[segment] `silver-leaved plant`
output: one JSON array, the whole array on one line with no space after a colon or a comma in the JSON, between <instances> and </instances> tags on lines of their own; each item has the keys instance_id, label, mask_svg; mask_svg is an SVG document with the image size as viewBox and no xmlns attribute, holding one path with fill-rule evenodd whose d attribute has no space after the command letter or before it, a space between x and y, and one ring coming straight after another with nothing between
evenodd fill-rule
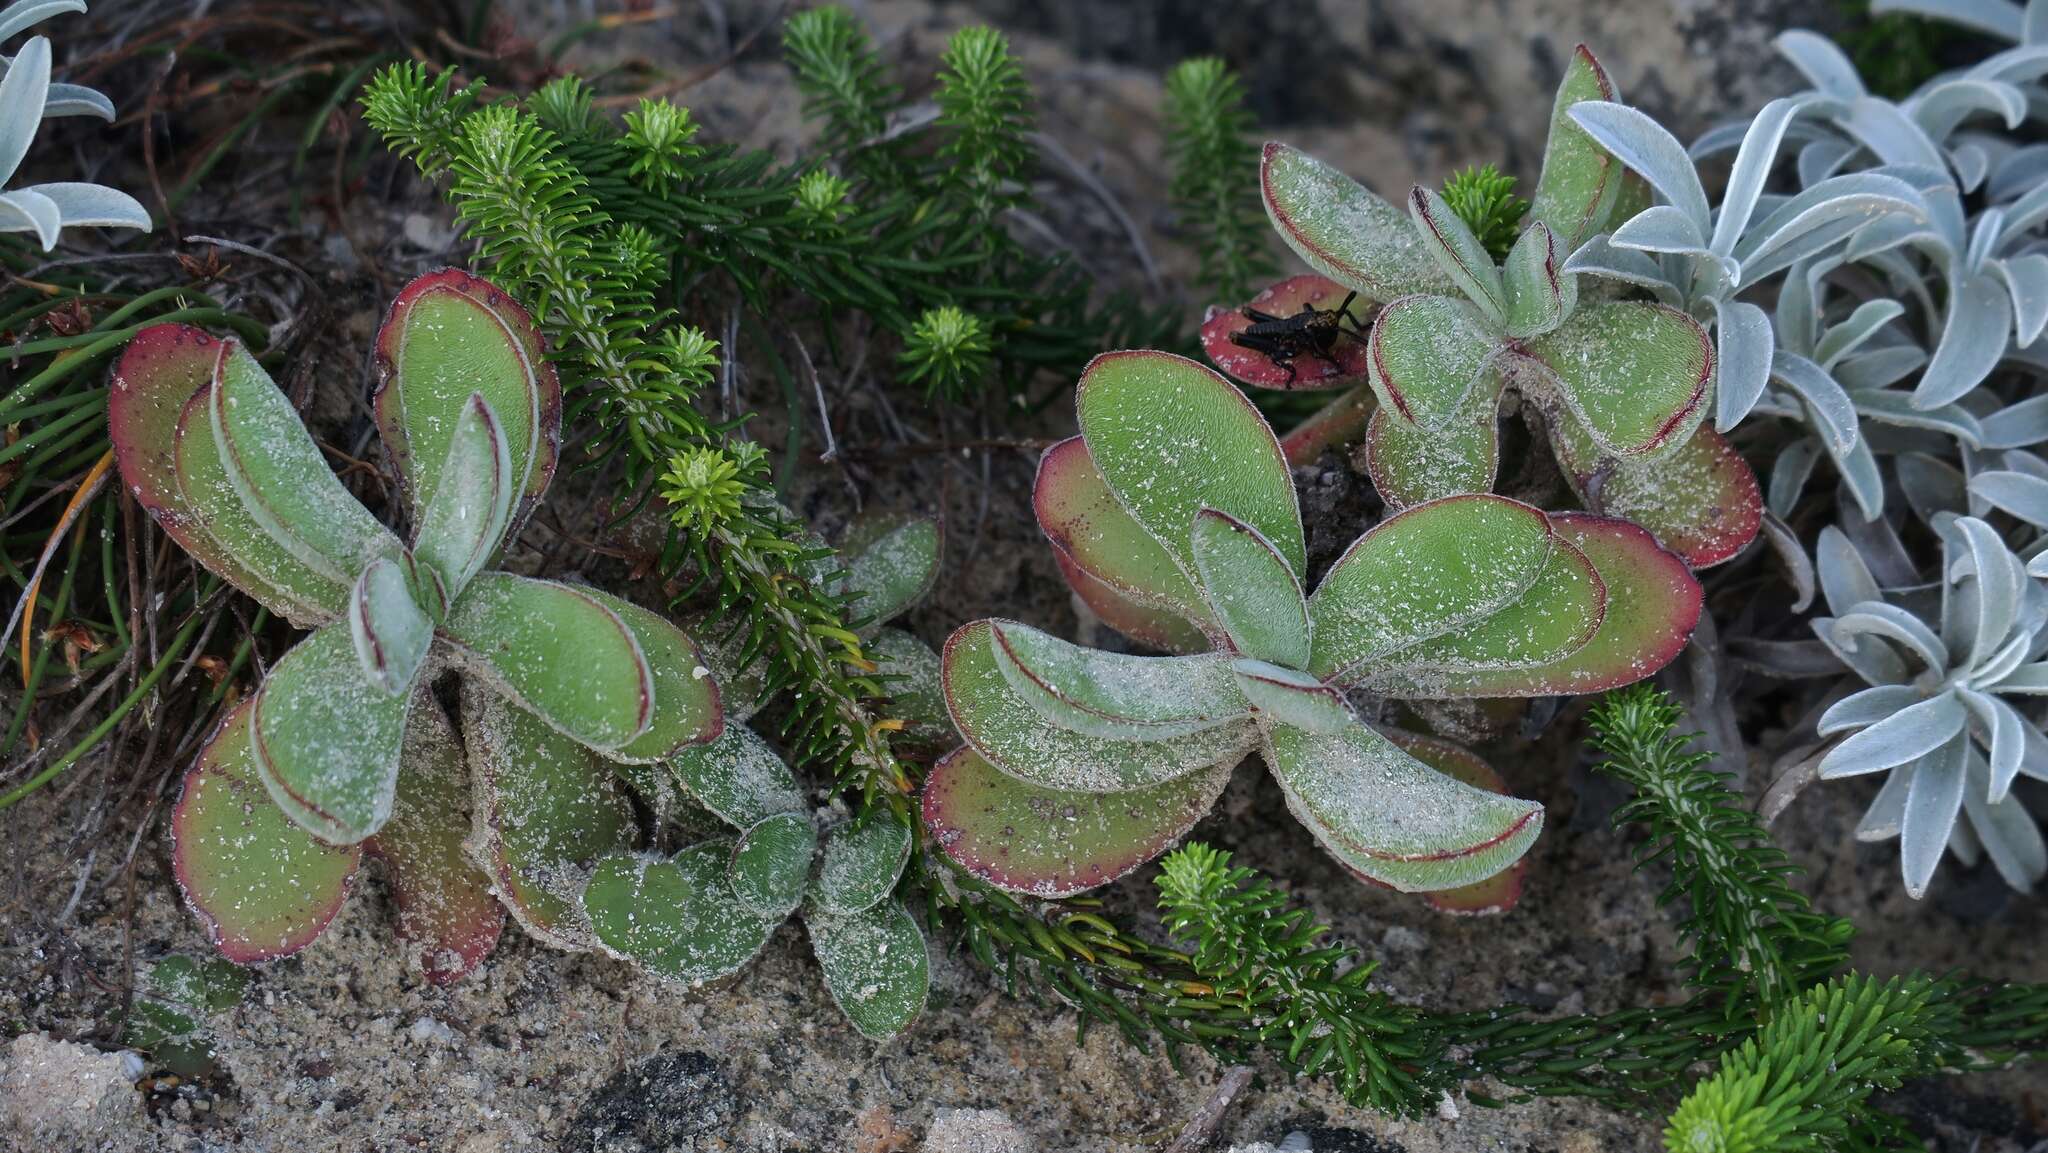
<instances>
[{"instance_id":1,"label":"silver-leaved plant","mask_svg":"<svg viewBox=\"0 0 2048 1153\"><path fill-rule=\"evenodd\" d=\"M34 36L6 64L4 76L0 76L0 186L12 181L45 118L88 114L111 122L116 112L110 100L91 88L52 82L52 46L46 37ZM53 248L64 227L91 226L132 228L147 231L152 227L148 212L132 196L110 187L86 182L54 182L0 190L0 232L32 232L45 250ZM0 11L0 44L53 15L86 12L84 0L18 0Z\"/></svg>"}]
</instances>

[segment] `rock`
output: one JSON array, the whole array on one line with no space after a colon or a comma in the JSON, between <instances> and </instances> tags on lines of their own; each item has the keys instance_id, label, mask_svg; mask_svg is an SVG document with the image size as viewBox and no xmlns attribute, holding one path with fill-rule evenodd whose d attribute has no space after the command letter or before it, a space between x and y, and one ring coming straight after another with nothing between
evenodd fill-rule
<instances>
[{"instance_id":1,"label":"rock","mask_svg":"<svg viewBox=\"0 0 2048 1153\"><path fill-rule=\"evenodd\" d=\"M682 1051L659 1054L617 1074L585 1102L568 1128L561 1145L562 1153L692 1153L733 1148L725 1136L734 1119L736 1103L726 1076L711 1058L700 1052Z\"/></svg>"},{"instance_id":2,"label":"rock","mask_svg":"<svg viewBox=\"0 0 2048 1153\"><path fill-rule=\"evenodd\" d=\"M1035 1153L1037 1144L1005 1114L994 1110L940 1109L937 1113L923 1145L921 1153Z\"/></svg>"},{"instance_id":3,"label":"rock","mask_svg":"<svg viewBox=\"0 0 2048 1153\"><path fill-rule=\"evenodd\" d=\"M915 1145L914 1134L899 1124L892 1110L887 1105L875 1105L858 1113L853 1124L853 1153L908 1153Z\"/></svg>"},{"instance_id":4,"label":"rock","mask_svg":"<svg viewBox=\"0 0 2048 1153\"><path fill-rule=\"evenodd\" d=\"M126 1150L150 1140L139 1095L127 1077L122 1054L101 1052L72 1042L50 1040L35 1032L14 1038L0 1058L0 1137L8 1150Z\"/></svg>"}]
</instances>

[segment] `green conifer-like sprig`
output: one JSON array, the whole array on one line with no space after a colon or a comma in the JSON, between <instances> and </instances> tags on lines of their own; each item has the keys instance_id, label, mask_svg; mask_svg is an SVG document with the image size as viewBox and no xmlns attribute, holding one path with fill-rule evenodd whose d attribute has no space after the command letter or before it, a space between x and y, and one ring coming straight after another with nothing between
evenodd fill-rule
<instances>
[{"instance_id":1,"label":"green conifer-like sprig","mask_svg":"<svg viewBox=\"0 0 2048 1153\"><path fill-rule=\"evenodd\" d=\"M1715 1073L1695 1087L1671 1116L1664 1135L1668 1153L1801 1153L1867 1147L1888 1137L1894 1122L1871 1112L1867 1102L1873 1091L1895 1089L1905 1077L1931 1070L1926 1056L1931 982L1923 977L1880 982L1851 973L1812 988L1778 1008L1758 1034L1722 1057Z\"/></svg>"},{"instance_id":2,"label":"green conifer-like sprig","mask_svg":"<svg viewBox=\"0 0 2048 1153\"><path fill-rule=\"evenodd\" d=\"M927 310L912 327L899 358L906 382L921 384L928 394L958 399L969 394L987 372L991 345L985 325L974 315L949 305Z\"/></svg>"},{"instance_id":3,"label":"green conifer-like sprig","mask_svg":"<svg viewBox=\"0 0 2048 1153\"><path fill-rule=\"evenodd\" d=\"M828 5L796 13L783 26L784 53L792 68L806 117L820 124L825 151L839 157L861 175L884 180L901 175L901 165L893 147L882 142L891 115L902 106L902 91L891 83L867 33L851 13L839 5Z\"/></svg>"},{"instance_id":4,"label":"green conifer-like sprig","mask_svg":"<svg viewBox=\"0 0 2048 1153\"><path fill-rule=\"evenodd\" d=\"M1032 127L1028 87L1002 33L985 26L967 26L955 33L944 53L934 100L939 110L939 124L953 134L940 148L941 172L949 188L968 206L971 219L986 230L1000 212L1023 199L1022 181L1028 173L1032 151L1026 137Z\"/></svg>"},{"instance_id":5,"label":"green conifer-like sprig","mask_svg":"<svg viewBox=\"0 0 2048 1153\"><path fill-rule=\"evenodd\" d=\"M1687 907L1679 926L1692 951L1685 964L1692 985L1719 993L1733 1012L1752 988L1767 1005L1825 978L1845 963L1853 928L1847 920L1819 915L1789 881L1797 872L1720 772L1710 769L1712 754L1690 750L1694 735L1674 731L1682 710L1667 696L1644 683L1607 695L1589 714L1593 748L1605 756L1597 769L1631 784L1637 794L1614 814L1614 823L1643 825L1651 837L1637 855L1639 866L1662 860L1670 866L1673 878L1660 895L1660 904L1684 899Z\"/></svg>"},{"instance_id":6,"label":"green conifer-like sprig","mask_svg":"<svg viewBox=\"0 0 2048 1153\"><path fill-rule=\"evenodd\" d=\"M1516 179L1498 171L1491 163L1477 168L1469 167L1452 175L1443 185L1442 196L1453 211L1473 232L1497 262L1505 257L1516 240L1522 220L1530 208L1530 202L1514 194Z\"/></svg>"},{"instance_id":7,"label":"green conifer-like sprig","mask_svg":"<svg viewBox=\"0 0 2048 1153\"><path fill-rule=\"evenodd\" d=\"M1250 138L1251 120L1240 81L1220 58L1206 57L1182 61L1166 76L1166 151L1173 170L1169 192L1181 227L1194 239L1203 286L1218 299L1236 302L1249 296L1256 282L1275 273L1269 242L1271 231L1256 193L1257 148Z\"/></svg>"}]
</instances>

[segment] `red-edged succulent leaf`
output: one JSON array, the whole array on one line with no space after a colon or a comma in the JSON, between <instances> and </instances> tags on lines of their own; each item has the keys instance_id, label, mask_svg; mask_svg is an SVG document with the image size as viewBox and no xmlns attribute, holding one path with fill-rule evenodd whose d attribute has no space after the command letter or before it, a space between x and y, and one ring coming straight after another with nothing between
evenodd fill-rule
<instances>
[{"instance_id":1,"label":"red-edged succulent leaf","mask_svg":"<svg viewBox=\"0 0 2048 1153\"><path fill-rule=\"evenodd\" d=\"M1401 210L1333 167L1283 143L1269 142L1263 148L1260 173L1262 198L1268 214L1283 240L1316 271L1378 303L1412 292L1451 290L1451 281L1435 263Z\"/></svg>"},{"instance_id":2,"label":"red-edged succulent leaf","mask_svg":"<svg viewBox=\"0 0 2048 1153\"><path fill-rule=\"evenodd\" d=\"M1372 303L1352 300L1348 319L1338 316L1341 326L1327 358L1310 352L1281 361L1234 339L1254 323L1253 311L1278 319L1294 318L1305 310L1331 313L1343 308L1354 291L1324 277L1310 274L1285 279L1261 291L1240 309L1210 308L1199 334L1204 353L1218 369L1241 383L1269 389L1302 390L1333 388L1364 380L1368 371L1364 340L1354 334L1370 323Z\"/></svg>"},{"instance_id":3,"label":"red-edged succulent leaf","mask_svg":"<svg viewBox=\"0 0 2048 1153\"><path fill-rule=\"evenodd\" d=\"M228 344L198 329L174 324L148 327L131 340L113 376L109 402L109 426L119 471L131 494L161 528L205 566L298 627L311 628L344 614L350 583L312 570L267 536L248 515L225 475L205 412L214 371Z\"/></svg>"},{"instance_id":4,"label":"red-edged succulent leaf","mask_svg":"<svg viewBox=\"0 0 2048 1153\"><path fill-rule=\"evenodd\" d=\"M347 625L335 622L307 636L275 663L254 697L250 727L259 774L274 801L301 827L332 844L352 844L378 831L390 816L399 768L410 695L409 690L393 692L372 682L366 674Z\"/></svg>"},{"instance_id":5,"label":"red-edged succulent leaf","mask_svg":"<svg viewBox=\"0 0 2048 1153\"><path fill-rule=\"evenodd\" d=\"M1713 342L1692 317L1665 305L1639 301L1601 302L1578 308L1558 329L1520 345L1521 354L1544 370L1538 378L1521 377L1525 387L1534 387L1555 407L1563 407L1606 454L1625 456L1649 454L1690 434L1704 415L1706 393L1714 372Z\"/></svg>"},{"instance_id":6,"label":"red-edged succulent leaf","mask_svg":"<svg viewBox=\"0 0 2048 1153\"><path fill-rule=\"evenodd\" d=\"M414 549L417 561L431 568L440 577L444 598L454 602L499 547L509 526L516 490L512 460L503 428L489 402L478 392L454 414L455 427L449 439L446 458L437 471L431 499L419 513Z\"/></svg>"},{"instance_id":7,"label":"red-edged succulent leaf","mask_svg":"<svg viewBox=\"0 0 2048 1153\"><path fill-rule=\"evenodd\" d=\"M422 693L415 701L408 724L397 793L391 820L363 846L385 863L397 909L397 932L431 983L447 984L470 972L490 954L502 933L506 913L491 891L490 881L465 854L464 841L471 830L469 784L461 747L448 720L429 694Z\"/></svg>"},{"instance_id":8,"label":"red-edged succulent leaf","mask_svg":"<svg viewBox=\"0 0 2048 1153\"><path fill-rule=\"evenodd\" d=\"M348 615L349 629L358 660L369 683L391 695L408 692L430 648L434 633L433 623L417 603L401 562L388 557L379 557L363 570L351 595Z\"/></svg>"},{"instance_id":9,"label":"red-edged succulent leaf","mask_svg":"<svg viewBox=\"0 0 2048 1153\"><path fill-rule=\"evenodd\" d=\"M1225 513L1205 508L1197 514L1191 535L1195 563L1210 604L1238 653L1292 668L1307 666L1310 648L1308 612L1298 575L1258 531Z\"/></svg>"},{"instance_id":10,"label":"red-edged succulent leaf","mask_svg":"<svg viewBox=\"0 0 2048 1153\"><path fill-rule=\"evenodd\" d=\"M1468 398L1468 411L1437 430L1426 430L1380 408L1371 416L1366 437L1366 468L1377 492L1390 507L1400 509L1453 495L1491 492L1497 471L1499 446L1498 429L1499 388L1497 382Z\"/></svg>"},{"instance_id":11,"label":"red-edged succulent leaf","mask_svg":"<svg viewBox=\"0 0 2048 1153\"><path fill-rule=\"evenodd\" d=\"M440 635L456 649L468 673L483 677L536 715L578 741L609 754L626 749L651 728L657 683L634 630L601 597L586 589L499 572L479 574L442 623Z\"/></svg>"},{"instance_id":12,"label":"red-edged succulent leaf","mask_svg":"<svg viewBox=\"0 0 2048 1153\"><path fill-rule=\"evenodd\" d=\"M1506 784L1498 772L1484 760L1457 744L1432 737L1387 729L1382 734L1427 766L1473 787L1500 794L1507 794ZM1455 915L1487 915L1507 912L1519 902L1528 865L1526 855L1507 868L1475 884L1425 893L1425 898L1434 909Z\"/></svg>"},{"instance_id":13,"label":"red-edged succulent leaf","mask_svg":"<svg viewBox=\"0 0 2048 1153\"><path fill-rule=\"evenodd\" d=\"M1381 405L1406 421L1433 432L1470 413L1476 396L1498 391L1496 361L1501 337L1497 327L1467 300L1445 296L1417 295L1400 298L1382 309L1369 341L1370 380Z\"/></svg>"},{"instance_id":14,"label":"red-edged succulent leaf","mask_svg":"<svg viewBox=\"0 0 2048 1153\"><path fill-rule=\"evenodd\" d=\"M1605 585L1589 558L1568 540L1556 539L1541 572L1518 597L1492 613L1384 657L1352 680L1384 696L1440 699L1464 695L1455 690L1469 677L1516 670L1553 667L1589 643L1603 621L1607 600Z\"/></svg>"},{"instance_id":15,"label":"red-edged succulent leaf","mask_svg":"<svg viewBox=\"0 0 2048 1153\"><path fill-rule=\"evenodd\" d=\"M948 640L942 657L943 681L951 716L963 737L997 767L1023 781L1050 788L1099 792L1128 791L1176 779L1220 763L1234 763L1252 748L1256 731L1247 711L1239 720L1213 725L1166 740L1133 740L1094 736L1056 722L1040 709L1040 703L1019 695L999 656L994 622L984 620L962 626ZM1155 658L1180 662L1202 658ZM1014 641L1019 626L1008 626Z\"/></svg>"},{"instance_id":16,"label":"red-edged succulent leaf","mask_svg":"<svg viewBox=\"0 0 2048 1153\"><path fill-rule=\"evenodd\" d=\"M229 711L187 775L171 820L173 862L181 891L224 956L241 964L289 956L313 941L338 913L348 894L361 857L361 846L331 846L315 839L272 803L257 776L249 735L249 701Z\"/></svg>"},{"instance_id":17,"label":"red-edged succulent leaf","mask_svg":"<svg viewBox=\"0 0 2048 1153\"><path fill-rule=\"evenodd\" d=\"M477 685L465 683L462 690L462 719L472 787L473 829L465 850L488 875L498 897L533 937L558 948L587 949L596 947L577 901L582 882L596 861L608 853L632 848L636 835L632 808L618 777L597 753L561 734L525 710Z\"/></svg>"},{"instance_id":18,"label":"red-edged succulent leaf","mask_svg":"<svg viewBox=\"0 0 2048 1153\"><path fill-rule=\"evenodd\" d=\"M996 769L971 748L960 748L935 765L923 786L922 815L929 837L954 861L973 875L1002 889L1051 899L1074 895L1120 878L1169 848L1205 815L1228 782L1234 762L1220 764L1150 788L1118 793L1077 792L1028 784Z\"/></svg>"},{"instance_id":19,"label":"red-edged succulent leaf","mask_svg":"<svg viewBox=\"0 0 2048 1153\"><path fill-rule=\"evenodd\" d=\"M1335 398L1281 438L1282 449L1289 466L1297 468L1313 464L1324 452L1338 450L1365 437L1368 422L1377 412L1377 401L1368 384L1361 384Z\"/></svg>"},{"instance_id":20,"label":"red-edged succulent leaf","mask_svg":"<svg viewBox=\"0 0 2048 1153\"><path fill-rule=\"evenodd\" d=\"M1507 868L1522 856L1542 828L1543 806L1475 788L1434 770L1370 728L1358 724L1339 734L1318 734L1280 725L1267 730L1266 752L1269 765L1284 789L1291 810L1329 852L1353 870L1400 891L1435 891L1475 884Z\"/></svg>"},{"instance_id":21,"label":"red-edged succulent leaf","mask_svg":"<svg viewBox=\"0 0 2048 1153\"><path fill-rule=\"evenodd\" d=\"M1506 290L1498 264L1473 231L1436 191L1419 185L1412 188L1407 202L1413 224L1425 240L1425 249L1495 329L1506 322L1507 303Z\"/></svg>"},{"instance_id":22,"label":"red-edged succulent leaf","mask_svg":"<svg viewBox=\"0 0 2048 1153\"><path fill-rule=\"evenodd\" d=\"M1678 448L1647 461L1605 458L1583 433L1567 425L1551 426L1552 446L1576 493L1590 509L1630 520L1644 527L1694 568L1705 568L1730 559L1747 547L1760 531L1764 504L1759 482L1751 466L1720 433L1704 423Z\"/></svg>"},{"instance_id":23,"label":"red-edged succulent leaf","mask_svg":"<svg viewBox=\"0 0 2048 1153\"><path fill-rule=\"evenodd\" d=\"M1544 569L1554 549L1554 532L1542 511L1504 497L1471 494L1434 501L1405 510L1363 534L1331 568L1310 601L1314 648L1308 671L1324 680L1370 673L1374 661L1493 614L1520 597Z\"/></svg>"},{"instance_id":24,"label":"red-edged succulent leaf","mask_svg":"<svg viewBox=\"0 0 2048 1153\"><path fill-rule=\"evenodd\" d=\"M1141 644L1170 653L1195 653L1208 650L1211 646L1209 638L1186 618L1166 610L1150 607L1126 596L1085 571L1064 552L1054 549L1054 558L1071 590L1103 623Z\"/></svg>"},{"instance_id":25,"label":"red-edged succulent leaf","mask_svg":"<svg viewBox=\"0 0 2048 1153\"><path fill-rule=\"evenodd\" d=\"M902 613L927 595L936 581L943 541L939 523L932 518L899 514L884 514L865 518L856 524L838 550L846 575L844 592L856 597L852 610L869 632Z\"/></svg>"},{"instance_id":26,"label":"red-edged succulent leaf","mask_svg":"<svg viewBox=\"0 0 2048 1153\"><path fill-rule=\"evenodd\" d=\"M1243 719L1251 711L1234 685L1223 654L1151 657L1088 649L1014 621L990 620L991 654L1012 693L1056 726L1076 733L1122 741L1160 741L1186 736Z\"/></svg>"},{"instance_id":27,"label":"red-edged succulent leaf","mask_svg":"<svg viewBox=\"0 0 2048 1153\"><path fill-rule=\"evenodd\" d=\"M558 458L562 396L554 370L544 357L541 338L526 310L491 284L458 269L445 269L416 278L395 298L377 337L375 413L385 447L405 484L416 524L433 501L459 411L473 393L481 394L499 419L509 451L511 488L519 496L508 528L513 534L549 484Z\"/></svg>"},{"instance_id":28,"label":"red-edged succulent leaf","mask_svg":"<svg viewBox=\"0 0 2048 1153\"><path fill-rule=\"evenodd\" d=\"M703 744L715 739L725 726L722 692L703 653L690 635L662 615L593 588L579 589L613 612L633 636L651 672L654 691L651 722L645 731L626 745L606 752L612 760L630 763L650 763L672 755L688 745Z\"/></svg>"},{"instance_id":29,"label":"red-edged succulent leaf","mask_svg":"<svg viewBox=\"0 0 2048 1153\"><path fill-rule=\"evenodd\" d=\"M1616 99L1614 87L1591 52L1583 44L1577 45L1555 97L1543 164L1530 211L1530 219L1547 225L1568 253L1605 227L1614 216L1613 210L1625 169L1568 116L1570 106L1586 100L1604 101Z\"/></svg>"},{"instance_id":30,"label":"red-edged succulent leaf","mask_svg":"<svg viewBox=\"0 0 2048 1153\"><path fill-rule=\"evenodd\" d=\"M683 789L701 806L737 829L746 829L775 814L808 811L804 796L790 768L769 744L744 724L728 723L717 739L708 744L682 749L666 763Z\"/></svg>"},{"instance_id":31,"label":"red-edged succulent leaf","mask_svg":"<svg viewBox=\"0 0 2048 1153\"><path fill-rule=\"evenodd\" d=\"M1643 529L1626 521L1585 513L1558 513L1550 518L1561 539L1576 547L1593 563L1606 590L1606 610L1592 639L1559 662L1518 669L1441 671L1430 678L1436 696L1448 697L1514 697L1591 694L1632 683L1659 671L1683 650L1699 617L1702 600L1701 587L1680 558L1663 548Z\"/></svg>"},{"instance_id":32,"label":"red-edged succulent leaf","mask_svg":"<svg viewBox=\"0 0 2048 1153\"><path fill-rule=\"evenodd\" d=\"M1527 339L1553 330L1576 309L1578 277L1561 269L1570 252L1540 220L1524 232L1504 261L1504 277L1507 300L1507 334L1514 339Z\"/></svg>"},{"instance_id":33,"label":"red-edged succulent leaf","mask_svg":"<svg viewBox=\"0 0 2048 1153\"><path fill-rule=\"evenodd\" d=\"M1189 359L1150 350L1100 354L1089 364L1076 387L1076 412L1092 461L1118 503L1163 547L1183 574L1195 573L1190 534L1196 513L1204 507L1224 512L1258 530L1297 573L1306 569L1304 536L1291 475L1272 429L1241 392L1215 372Z\"/></svg>"},{"instance_id":34,"label":"red-edged succulent leaf","mask_svg":"<svg viewBox=\"0 0 2048 1153\"><path fill-rule=\"evenodd\" d=\"M228 481L253 521L304 564L336 580L349 581L378 556L394 556L402 552L399 542L339 481L293 406L252 355L235 341L227 341L207 394L206 415ZM194 435L189 425L179 435Z\"/></svg>"},{"instance_id":35,"label":"red-edged succulent leaf","mask_svg":"<svg viewBox=\"0 0 2048 1153\"><path fill-rule=\"evenodd\" d=\"M1034 509L1041 528L1056 549L1065 568L1074 568L1119 597L1145 609L1148 616L1167 616L1194 623L1195 627L1220 630L1211 620L1201 592L1162 545L1122 507L1097 468L1084 439L1077 436L1054 445L1042 456L1033 490ZM1104 620L1119 628L1113 614L1102 613ZM1093 604L1087 588L1075 586Z\"/></svg>"},{"instance_id":36,"label":"red-edged succulent leaf","mask_svg":"<svg viewBox=\"0 0 2048 1153\"><path fill-rule=\"evenodd\" d=\"M1341 688L1327 684L1304 672L1253 659L1239 659L1230 664L1239 690L1258 712L1263 723L1287 725L1316 732L1329 733L1339 732L1358 722Z\"/></svg>"}]
</instances>

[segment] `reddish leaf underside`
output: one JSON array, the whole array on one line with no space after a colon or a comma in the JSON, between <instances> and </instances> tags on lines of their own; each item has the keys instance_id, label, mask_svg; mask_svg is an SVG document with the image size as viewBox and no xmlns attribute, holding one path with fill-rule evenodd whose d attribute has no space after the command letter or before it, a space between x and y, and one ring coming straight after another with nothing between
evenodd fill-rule
<instances>
[{"instance_id":1,"label":"reddish leaf underside","mask_svg":"<svg viewBox=\"0 0 2048 1153\"><path fill-rule=\"evenodd\" d=\"M1210 649L1209 638L1184 618L1168 611L1149 607L1123 595L1107 584L1092 576L1063 551L1054 549L1054 559L1072 591L1104 624L1140 643L1170 653L1197 653Z\"/></svg>"},{"instance_id":2,"label":"reddish leaf underside","mask_svg":"<svg viewBox=\"0 0 2048 1153\"><path fill-rule=\"evenodd\" d=\"M1721 563L1740 553L1759 533L1764 508L1759 483L1753 469L1722 435L1704 423L1685 444L1651 462L1603 460L1589 440L1571 427L1553 421L1552 440L1558 459L1579 498L1592 510L1627 519L1645 528L1696 570Z\"/></svg>"},{"instance_id":3,"label":"reddish leaf underside","mask_svg":"<svg viewBox=\"0 0 2048 1153\"><path fill-rule=\"evenodd\" d=\"M364 846L385 863L397 909L397 932L431 983L448 984L469 973L491 953L502 932L506 912L492 894L488 878L465 856L464 840L471 830L469 787L462 751L450 723L430 695L423 694L414 701L391 821Z\"/></svg>"},{"instance_id":4,"label":"reddish leaf underside","mask_svg":"<svg viewBox=\"0 0 2048 1153\"><path fill-rule=\"evenodd\" d=\"M1351 302L1350 320L1344 320L1330 357L1304 353L1284 363L1232 339L1253 325L1252 310L1281 319L1293 318L1308 308L1330 313L1343 305L1351 290L1325 277L1309 274L1290 278L1269 286L1240 308L1211 307L1199 333L1204 353L1219 370L1244 384L1282 390L1311 390L1337 387L1364 380L1368 372L1366 341L1350 332L1367 330L1374 305L1362 297Z\"/></svg>"},{"instance_id":5,"label":"reddish leaf underside","mask_svg":"<svg viewBox=\"0 0 2048 1153\"><path fill-rule=\"evenodd\" d=\"M378 334L375 356L378 387L373 400L381 437L419 512L426 494L417 490L422 470L438 468L448 433L433 429L452 425L453 413L472 392L482 392L506 425L516 475L526 478L507 533L514 536L551 481L559 455L562 396L555 370L545 358L543 340L525 309L490 283L459 269L447 268L419 276L395 297ZM414 444L416 431L430 443Z\"/></svg>"},{"instance_id":6,"label":"reddish leaf underside","mask_svg":"<svg viewBox=\"0 0 2048 1153\"><path fill-rule=\"evenodd\" d=\"M1394 730L1382 730L1383 735L1425 764L1461 782L1499 794L1509 793L1505 781L1491 765L1462 746L1434 737ZM1484 915L1507 912L1516 905L1522 893L1528 864L1526 855L1506 869L1485 880L1457 888L1426 893L1425 898L1434 909L1455 915Z\"/></svg>"},{"instance_id":7,"label":"reddish leaf underside","mask_svg":"<svg viewBox=\"0 0 2048 1153\"><path fill-rule=\"evenodd\" d=\"M297 826L271 801L257 775L249 742L248 701L229 711L187 775L171 823L173 863L180 888L221 954L238 963L252 963L289 955L305 947L326 928L347 897L361 857L361 846L338 847L319 842Z\"/></svg>"},{"instance_id":8,"label":"reddish leaf underside","mask_svg":"<svg viewBox=\"0 0 2048 1153\"><path fill-rule=\"evenodd\" d=\"M1123 598L1149 610L1212 628L1203 596L1160 543L1123 509L1096 467L1085 441L1079 435L1053 445L1042 457L1033 488L1034 508L1040 527L1064 561Z\"/></svg>"},{"instance_id":9,"label":"reddish leaf underside","mask_svg":"<svg viewBox=\"0 0 2048 1153\"><path fill-rule=\"evenodd\" d=\"M955 862L974 876L1004 889L1050 899L1066 897L1116 880L1167 849L1205 815L1229 780L1234 763L1224 763L1153 788L1114 794L1087 793L1046 788L1021 782L997 770L970 748L962 747L940 761L927 777L922 797L922 816L930 837Z\"/></svg>"}]
</instances>

